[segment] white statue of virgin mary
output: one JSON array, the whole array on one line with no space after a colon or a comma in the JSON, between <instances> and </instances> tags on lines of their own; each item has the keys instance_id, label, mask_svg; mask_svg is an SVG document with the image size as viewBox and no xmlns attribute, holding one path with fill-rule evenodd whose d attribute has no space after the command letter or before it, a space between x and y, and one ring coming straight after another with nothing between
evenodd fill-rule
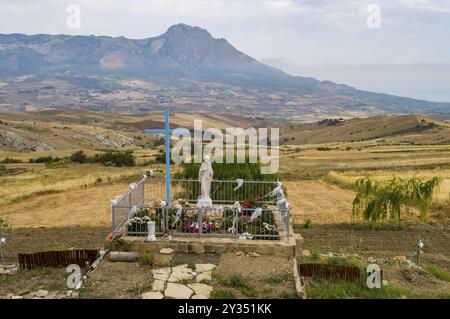
<instances>
[{"instance_id":1,"label":"white statue of virgin mary","mask_svg":"<svg viewBox=\"0 0 450 319\"><path fill-rule=\"evenodd\" d=\"M210 157L206 155L202 164L199 171L199 179L201 186L201 195L198 201L197 206L203 208L212 208L212 201L210 195L211 184L213 177L213 172Z\"/></svg>"}]
</instances>

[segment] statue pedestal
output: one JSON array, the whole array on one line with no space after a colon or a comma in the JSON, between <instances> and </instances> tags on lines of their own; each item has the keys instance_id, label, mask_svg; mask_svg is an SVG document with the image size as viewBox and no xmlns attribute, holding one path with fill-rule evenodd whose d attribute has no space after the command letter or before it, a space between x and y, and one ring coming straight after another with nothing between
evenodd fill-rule
<instances>
[{"instance_id":1,"label":"statue pedestal","mask_svg":"<svg viewBox=\"0 0 450 319\"><path fill-rule=\"evenodd\" d=\"M211 208L213 207L212 202L213 201L209 198L207 199L199 199L196 206L198 209Z\"/></svg>"}]
</instances>

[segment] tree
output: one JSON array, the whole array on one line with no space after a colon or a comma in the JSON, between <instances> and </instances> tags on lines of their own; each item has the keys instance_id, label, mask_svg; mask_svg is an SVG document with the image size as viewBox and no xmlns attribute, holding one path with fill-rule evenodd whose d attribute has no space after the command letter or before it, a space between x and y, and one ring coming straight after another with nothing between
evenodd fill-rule
<instances>
[{"instance_id":1,"label":"tree","mask_svg":"<svg viewBox=\"0 0 450 319\"><path fill-rule=\"evenodd\" d=\"M74 163L78 163L83 164L88 162L88 158L85 152L81 150L74 153L70 156L70 160Z\"/></svg>"}]
</instances>

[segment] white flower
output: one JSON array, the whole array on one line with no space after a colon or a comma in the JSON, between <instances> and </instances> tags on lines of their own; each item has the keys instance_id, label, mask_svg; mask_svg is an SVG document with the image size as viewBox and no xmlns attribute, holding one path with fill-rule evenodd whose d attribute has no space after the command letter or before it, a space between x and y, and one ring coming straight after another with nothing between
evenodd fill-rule
<instances>
[{"instance_id":1,"label":"white flower","mask_svg":"<svg viewBox=\"0 0 450 319\"><path fill-rule=\"evenodd\" d=\"M6 242L6 237L5 239L4 237L0 239L0 243L3 244L7 243Z\"/></svg>"}]
</instances>

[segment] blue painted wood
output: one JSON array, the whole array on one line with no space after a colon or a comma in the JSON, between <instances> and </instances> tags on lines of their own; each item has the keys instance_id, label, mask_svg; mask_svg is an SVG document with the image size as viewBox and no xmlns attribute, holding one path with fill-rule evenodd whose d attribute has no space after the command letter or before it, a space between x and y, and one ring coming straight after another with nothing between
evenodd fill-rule
<instances>
[{"instance_id":1,"label":"blue painted wood","mask_svg":"<svg viewBox=\"0 0 450 319\"><path fill-rule=\"evenodd\" d=\"M171 200L171 189L170 185L171 181L170 176L170 135L172 132L169 127L170 121L169 123L170 110L166 108L165 113L165 129L155 129L145 130L144 133L149 134L165 134L165 150L166 172L166 203L170 208Z\"/></svg>"}]
</instances>

